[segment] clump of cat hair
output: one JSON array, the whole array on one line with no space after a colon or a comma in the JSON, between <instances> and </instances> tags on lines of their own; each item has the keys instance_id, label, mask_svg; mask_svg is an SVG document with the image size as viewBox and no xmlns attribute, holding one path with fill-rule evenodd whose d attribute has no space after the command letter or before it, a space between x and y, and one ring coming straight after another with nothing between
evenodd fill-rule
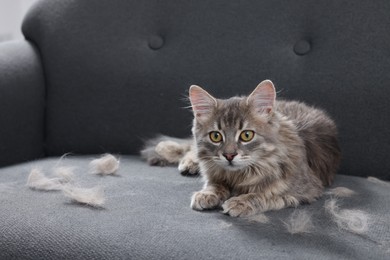
<instances>
[{"instance_id":1,"label":"clump of cat hair","mask_svg":"<svg viewBox=\"0 0 390 260\"><path fill-rule=\"evenodd\" d=\"M74 184L74 172L73 174L74 167L66 167L60 166L58 162L52 170L54 176L50 178L45 176L44 172L37 168L33 168L28 176L27 185L30 189L45 191L62 191L65 196L70 198L73 202L87 205L93 207L101 207L105 204L104 190L100 185L92 188L83 188L79 187ZM119 167L119 160L110 154L107 154L98 159L91 161L90 166L93 173L104 175L116 173ZM64 157L64 155L60 160L60 162Z\"/></svg>"},{"instance_id":2,"label":"clump of cat hair","mask_svg":"<svg viewBox=\"0 0 390 260\"><path fill-rule=\"evenodd\" d=\"M332 218L332 219L337 225L341 229L347 230L352 233L361 234L367 232L369 226L370 216L365 212L361 210L340 209L338 203L337 199L333 198L326 201L324 206L326 211Z\"/></svg>"},{"instance_id":3,"label":"clump of cat hair","mask_svg":"<svg viewBox=\"0 0 390 260\"><path fill-rule=\"evenodd\" d=\"M368 179L367 180L373 183L379 184L385 186L390 187L390 182L381 180L375 177L370 176L366 178Z\"/></svg>"},{"instance_id":4,"label":"clump of cat hair","mask_svg":"<svg viewBox=\"0 0 390 260\"><path fill-rule=\"evenodd\" d=\"M294 210L286 221L287 222L283 222L287 230L290 234L312 233L314 229L314 225L312 221L312 215L305 210Z\"/></svg>"},{"instance_id":5,"label":"clump of cat hair","mask_svg":"<svg viewBox=\"0 0 390 260\"><path fill-rule=\"evenodd\" d=\"M92 160L89 165L91 174L108 175L114 175L116 174L118 169L119 169L120 160L111 154L105 154L100 158Z\"/></svg>"},{"instance_id":6,"label":"clump of cat hair","mask_svg":"<svg viewBox=\"0 0 390 260\"><path fill-rule=\"evenodd\" d=\"M350 197L356 194L356 192L348 188L344 187L338 187L330 189L325 193L328 195L334 196L339 198L344 197Z\"/></svg>"},{"instance_id":7,"label":"clump of cat hair","mask_svg":"<svg viewBox=\"0 0 390 260\"><path fill-rule=\"evenodd\" d=\"M56 173L57 177L50 178L46 177L44 173L39 169L35 168L33 168L30 172L27 182L27 186L32 189L36 190L49 191L57 191L62 189L64 184L69 182L73 180L73 175L70 169L63 168L59 169L58 168Z\"/></svg>"},{"instance_id":8,"label":"clump of cat hair","mask_svg":"<svg viewBox=\"0 0 390 260\"><path fill-rule=\"evenodd\" d=\"M8 183L0 183L0 193L4 192L7 193L12 193L16 192L16 188L15 184L17 183L13 182L10 182Z\"/></svg>"},{"instance_id":9,"label":"clump of cat hair","mask_svg":"<svg viewBox=\"0 0 390 260\"><path fill-rule=\"evenodd\" d=\"M74 178L74 167L68 167L62 166L60 167L56 167L52 170L55 176L59 177L62 184L67 183L73 182Z\"/></svg>"},{"instance_id":10,"label":"clump of cat hair","mask_svg":"<svg viewBox=\"0 0 390 260\"><path fill-rule=\"evenodd\" d=\"M246 217L246 219L250 221L251 222L255 222L264 224L269 223L269 218L265 215L261 213L259 214L257 214Z\"/></svg>"},{"instance_id":11,"label":"clump of cat hair","mask_svg":"<svg viewBox=\"0 0 390 260\"><path fill-rule=\"evenodd\" d=\"M74 202L94 207L101 207L105 204L104 190L102 187L98 186L91 188L83 188L77 187L73 185L65 185L62 189L64 195L69 198Z\"/></svg>"}]
</instances>

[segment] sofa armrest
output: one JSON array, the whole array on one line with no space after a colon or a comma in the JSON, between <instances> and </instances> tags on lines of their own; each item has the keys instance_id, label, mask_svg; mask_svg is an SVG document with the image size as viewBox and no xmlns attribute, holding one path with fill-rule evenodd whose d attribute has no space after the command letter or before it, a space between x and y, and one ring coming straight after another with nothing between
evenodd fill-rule
<instances>
[{"instance_id":1,"label":"sofa armrest","mask_svg":"<svg viewBox=\"0 0 390 260\"><path fill-rule=\"evenodd\" d=\"M44 115L45 93L45 84L43 72L39 54L33 45L26 41L0 43L0 167L19 162L35 159L43 156L44 152Z\"/></svg>"}]
</instances>

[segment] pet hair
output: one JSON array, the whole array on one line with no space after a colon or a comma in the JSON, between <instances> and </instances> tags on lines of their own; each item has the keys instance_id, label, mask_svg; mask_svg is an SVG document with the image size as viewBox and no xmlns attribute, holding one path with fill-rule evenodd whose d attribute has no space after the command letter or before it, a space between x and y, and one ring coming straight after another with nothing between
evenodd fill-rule
<instances>
[{"instance_id":1,"label":"pet hair","mask_svg":"<svg viewBox=\"0 0 390 260\"><path fill-rule=\"evenodd\" d=\"M107 175L115 175L116 173L119 168L120 161L114 156L110 154L106 154L101 157L102 158L92 160L89 165L90 167L90 171L92 174Z\"/></svg>"},{"instance_id":2,"label":"pet hair","mask_svg":"<svg viewBox=\"0 0 390 260\"><path fill-rule=\"evenodd\" d=\"M340 198L345 197L350 197L356 194L356 192L348 188L344 187L335 187L337 188L329 189L325 194L333 196Z\"/></svg>"},{"instance_id":3,"label":"pet hair","mask_svg":"<svg viewBox=\"0 0 390 260\"><path fill-rule=\"evenodd\" d=\"M220 227L218 228L225 229L229 228L234 224L230 223L226 222L227 221L221 221L218 226Z\"/></svg>"},{"instance_id":4,"label":"pet hair","mask_svg":"<svg viewBox=\"0 0 390 260\"><path fill-rule=\"evenodd\" d=\"M344 229L352 233L360 234L364 233L368 231L369 219L370 219L369 215L365 212L360 210L351 210L345 209L343 210L339 208L337 199L333 198L325 201L325 210L332 216L332 220L336 223L339 228Z\"/></svg>"},{"instance_id":5,"label":"pet hair","mask_svg":"<svg viewBox=\"0 0 390 260\"><path fill-rule=\"evenodd\" d=\"M382 185L389 187L390 187L390 182L381 180L375 177L369 176L368 178L367 176L367 180L373 183L379 184Z\"/></svg>"},{"instance_id":6,"label":"pet hair","mask_svg":"<svg viewBox=\"0 0 390 260\"><path fill-rule=\"evenodd\" d=\"M283 222L285 227L286 227L288 232L291 234L295 234L310 233L314 230L314 226L312 220L312 215L310 214L305 210L294 210L294 211L289 217L286 222Z\"/></svg>"},{"instance_id":7,"label":"pet hair","mask_svg":"<svg viewBox=\"0 0 390 260\"><path fill-rule=\"evenodd\" d=\"M73 174L74 167L56 167L52 169L54 170L53 171L54 175L60 178L60 181L62 184L72 182L74 178L74 172Z\"/></svg>"},{"instance_id":8,"label":"pet hair","mask_svg":"<svg viewBox=\"0 0 390 260\"><path fill-rule=\"evenodd\" d=\"M264 224L269 223L269 219L266 215L262 214L255 214L257 215L253 215L245 218L251 222L255 222Z\"/></svg>"},{"instance_id":9,"label":"pet hair","mask_svg":"<svg viewBox=\"0 0 390 260\"><path fill-rule=\"evenodd\" d=\"M15 184L17 183L13 182L8 182L10 183L0 183L0 193L11 193L15 192L16 188L15 190Z\"/></svg>"},{"instance_id":10,"label":"pet hair","mask_svg":"<svg viewBox=\"0 0 390 260\"><path fill-rule=\"evenodd\" d=\"M82 188L76 187L73 185L68 185L64 185L64 186L62 190L65 196L69 198L74 202L94 207L101 207L104 205L105 201L104 194L104 190L102 187L98 186L91 188Z\"/></svg>"},{"instance_id":11,"label":"pet hair","mask_svg":"<svg viewBox=\"0 0 390 260\"><path fill-rule=\"evenodd\" d=\"M37 190L52 191L57 190L61 190L62 188L63 179L60 177L50 178L46 177L42 171L39 169L35 168L30 171L27 182L27 186L32 189Z\"/></svg>"},{"instance_id":12,"label":"pet hair","mask_svg":"<svg viewBox=\"0 0 390 260\"><path fill-rule=\"evenodd\" d=\"M73 154L71 153L66 153L62 155L57 161L53 168L55 168L59 167L61 163L65 160L67 156Z\"/></svg>"}]
</instances>

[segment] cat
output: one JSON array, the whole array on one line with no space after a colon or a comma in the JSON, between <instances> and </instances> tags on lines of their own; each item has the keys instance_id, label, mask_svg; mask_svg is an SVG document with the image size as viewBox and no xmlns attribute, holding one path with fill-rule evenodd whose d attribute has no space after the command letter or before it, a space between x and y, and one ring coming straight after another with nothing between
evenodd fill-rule
<instances>
[{"instance_id":1,"label":"cat","mask_svg":"<svg viewBox=\"0 0 390 260\"><path fill-rule=\"evenodd\" d=\"M341 155L337 135L337 128L333 120L323 111L300 102L276 100L276 93L274 85L270 80L263 80L248 97L234 97L224 100L215 98L199 86L190 86L189 97L194 116L192 132L193 139L174 139L162 136L148 142L141 154L153 165L179 164L179 171L186 174L195 174L199 171L205 180L203 189L193 194L190 206L195 210L204 210L222 208L224 213L234 217L244 217L271 210L277 210L288 207L295 207L304 203L311 203L321 196L325 187L331 184L340 164Z\"/></svg>"}]
</instances>

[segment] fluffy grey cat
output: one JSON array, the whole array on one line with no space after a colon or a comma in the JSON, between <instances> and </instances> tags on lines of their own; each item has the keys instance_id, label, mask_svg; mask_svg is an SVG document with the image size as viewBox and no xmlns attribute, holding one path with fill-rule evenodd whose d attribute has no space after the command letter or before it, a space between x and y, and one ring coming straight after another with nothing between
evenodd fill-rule
<instances>
[{"instance_id":1,"label":"fluffy grey cat","mask_svg":"<svg viewBox=\"0 0 390 260\"><path fill-rule=\"evenodd\" d=\"M149 141L141 153L151 165L161 165L178 163L180 172L193 174L199 171L205 182L203 189L193 194L190 206L197 211L222 207L224 213L234 216L247 216L260 212L298 206L302 203L310 203L322 195L324 187L331 184L340 162L340 151L337 139L336 125L325 112L295 101L276 101L276 93L272 81L265 80L247 97L235 97L225 100L217 99L198 86L190 86L189 95L194 115L193 128L193 139L186 140L161 137Z\"/></svg>"}]
</instances>

